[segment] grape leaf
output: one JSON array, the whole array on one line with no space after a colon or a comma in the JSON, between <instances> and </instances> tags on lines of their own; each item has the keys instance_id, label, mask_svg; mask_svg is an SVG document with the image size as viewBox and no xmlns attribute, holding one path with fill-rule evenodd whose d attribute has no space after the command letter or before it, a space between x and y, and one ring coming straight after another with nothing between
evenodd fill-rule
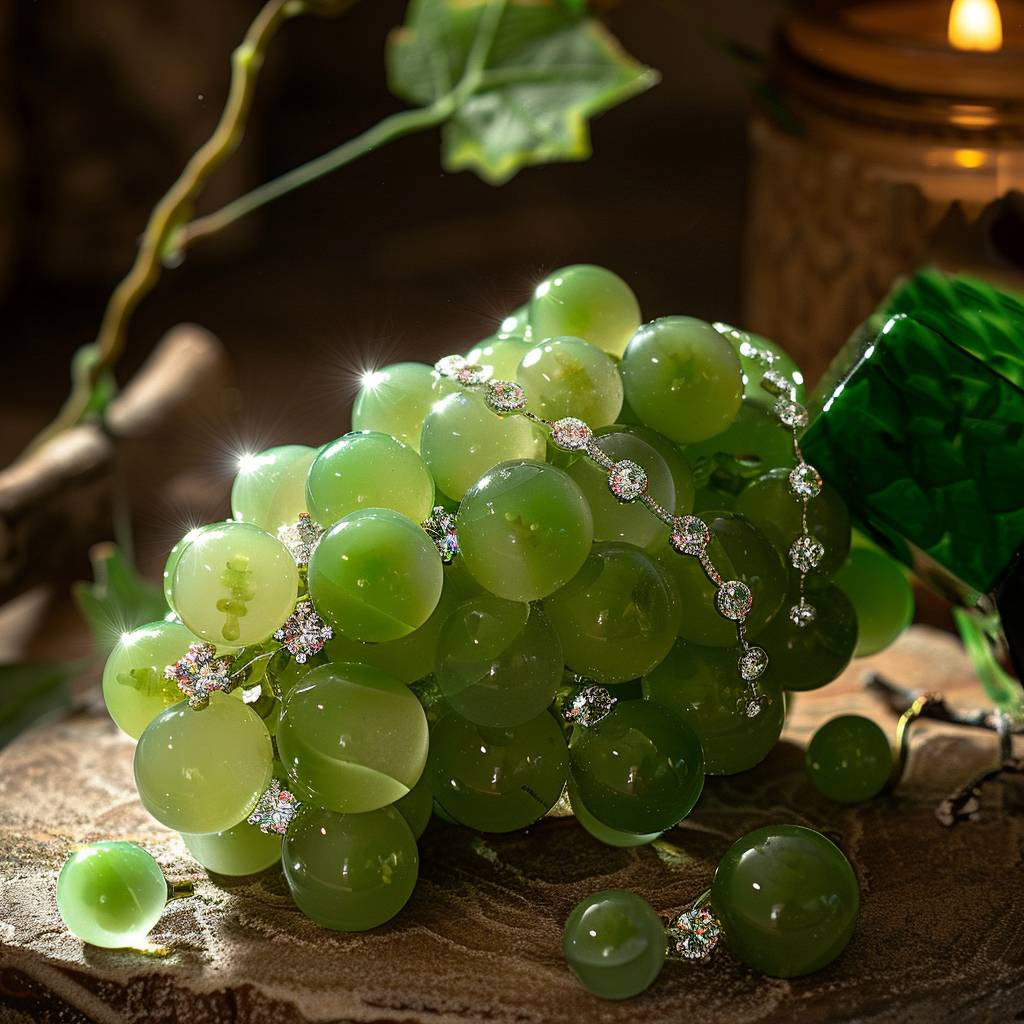
<instances>
[{"instance_id":1,"label":"grape leaf","mask_svg":"<svg viewBox=\"0 0 1024 1024\"><path fill-rule=\"evenodd\" d=\"M419 106L450 106L450 114L443 128L443 164L448 171L471 169L490 184L502 184L524 166L559 160L584 160L591 154L588 119L657 84L658 73L634 60L599 22L587 17L581 5L554 0L412 0L405 25L390 34L387 51L389 83L395 95Z\"/></svg>"},{"instance_id":2,"label":"grape leaf","mask_svg":"<svg viewBox=\"0 0 1024 1024\"><path fill-rule=\"evenodd\" d=\"M5 746L22 731L45 717L64 711L71 705L71 681L74 675L85 667L85 662L0 664L0 747Z\"/></svg>"}]
</instances>

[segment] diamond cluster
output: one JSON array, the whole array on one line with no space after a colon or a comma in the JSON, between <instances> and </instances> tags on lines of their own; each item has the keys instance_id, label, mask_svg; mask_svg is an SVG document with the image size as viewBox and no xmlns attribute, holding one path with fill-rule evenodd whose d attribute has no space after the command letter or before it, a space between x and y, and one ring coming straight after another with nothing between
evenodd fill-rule
<instances>
[{"instance_id":1,"label":"diamond cluster","mask_svg":"<svg viewBox=\"0 0 1024 1024\"><path fill-rule=\"evenodd\" d=\"M695 962L706 961L714 951L721 937L722 931L720 922L708 906L701 906L679 914L666 929L670 953L676 957Z\"/></svg>"},{"instance_id":2,"label":"diamond cluster","mask_svg":"<svg viewBox=\"0 0 1024 1024\"><path fill-rule=\"evenodd\" d=\"M189 707L195 709L206 708L212 692L224 692L231 689L230 673L233 660L229 657L218 657L215 646L204 642L197 642L190 645L185 655L165 668L165 677L175 681L179 689L186 698Z\"/></svg>"},{"instance_id":3,"label":"diamond cluster","mask_svg":"<svg viewBox=\"0 0 1024 1024\"><path fill-rule=\"evenodd\" d=\"M284 647L294 658L297 663L302 664L322 650L326 642L333 638L333 629L325 624L315 610L311 601L305 599L298 602L294 611L281 628L273 634L274 639L281 641Z\"/></svg>"}]
</instances>

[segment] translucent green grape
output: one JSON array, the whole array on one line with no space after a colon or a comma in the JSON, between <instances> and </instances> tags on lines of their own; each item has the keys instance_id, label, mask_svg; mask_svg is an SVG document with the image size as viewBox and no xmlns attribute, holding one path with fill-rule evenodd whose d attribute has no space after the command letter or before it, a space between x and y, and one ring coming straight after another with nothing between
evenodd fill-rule
<instances>
[{"instance_id":1,"label":"translucent green grape","mask_svg":"<svg viewBox=\"0 0 1024 1024\"><path fill-rule=\"evenodd\" d=\"M435 374L429 365L416 362L403 362L365 373L361 378L360 385L352 410L352 426L354 431L373 431L390 435L417 451L419 450L420 436L423 421L437 397L433 389Z\"/></svg>"},{"instance_id":2,"label":"translucent green grape","mask_svg":"<svg viewBox=\"0 0 1024 1024\"><path fill-rule=\"evenodd\" d=\"M551 420L572 416L582 419L593 428L615 423L623 401L623 386L616 363L598 348L578 337L551 337L533 346L520 363L516 379L524 386L531 411Z\"/></svg>"},{"instance_id":3,"label":"translucent green grape","mask_svg":"<svg viewBox=\"0 0 1024 1024\"><path fill-rule=\"evenodd\" d=\"M635 333L623 357L621 373L630 406L645 424L677 443L689 443L704 440L722 432L732 423L740 409L743 391L740 361L730 344L707 323L690 317L672 316L658 319L644 325Z\"/></svg>"},{"instance_id":4,"label":"translucent green grape","mask_svg":"<svg viewBox=\"0 0 1024 1024\"><path fill-rule=\"evenodd\" d=\"M301 911L318 924L337 931L363 931L386 923L404 907L416 886L419 862L416 842L403 816L391 806L360 814L341 814L307 804L302 806L289 827L282 846L282 864L291 895Z\"/></svg>"},{"instance_id":5,"label":"translucent green grape","mask_svg":"<svg viewBox=\"0 0 1024 1024\"><path fill-rule=\"evenodd\" d=\"M411 791L392 805L404 817L415 839L419 839L427 827L433 812L433 790L429 773L424 772Z\"/></svg>"},{"instance_id":6,"label":"translucent green grape","mask_svg":"<svg viewBox=\"0 0 1024 1024\"><path fill-rule=\"evenodd\" d=\"M78 847L67 857L57 881L56 902L61 919L70 932L87 943L106 948L118 948L142 945L162 914L168 898L168 885L155 859L138 845L122 841L101 841Z\"/></svg>"},{"instance_id":7,"label":"translucent green grape","mask_svg":"<svg viewBox=\"0 0 1024 1024\"><path fill-rule=\"evenodd\" d=\"M713 327L729 341L740 360L744 377L744 400L771 410L777 398L761 386L761 381L767 369L771 369L787 378L794 390L797 401L803 402L805 397L804 378L795 361L781 346L760 335L743 331L723 323L713 323ZM770 362L758 357L759 352L769 354Z\"/></svg>"},{"instance_id":8,"label":"translucent green grape","mask_svg":"<svg viewBox=\"0 0 1024 1024\"><path fill-rule=\"evenodd\" d=\"M462 391L451 394L435 404L424 420L420 449L426 465L443 492L454 499L461 499L467 490L496 463L518 459L545 460L546 438L540 427L521 416L499 416L487 408L480 396Z\"/></svg>"},{"instance_id":9,"label":"translucent green grape","mask_svg":"<svg viewBox=\"0 0 1024 1024\"><path fill-rule=\"evenodd\" d=\"M896 640L913 619L915 604L913 589L902 566L892 558L873 548L857 546L851 550L848 560L833 580L850 600L856 611L858 634L854 655L860 658L879 652Z\"/></svg>"},{"instance_id":10,"label":"translucent green grape","mask_svg":"<svg viewBox=\"0 0 1024 1024\"><path fill-rule=\"evenodd\" d=\"M515 310L501 321L498 332L499 334L515 336L529 342L533 339L533 332L529 322L529 304L527 303Z\"/></svg>"},{"instance_id":11,"label":"translucent green grape","mask_svg":"<svg viewBox=\"0 0 1024 1024\"><path fill-rule=\"evenodd\" d=\"M692 512L696 486L693 472L681 449L666 437L654 430L638 423L624 422L609 428L602 428L594 433L600 436L612 431L624 433L639 439L651 447L661 456L668 468L674 485L675 497L674 511L678 514L684 514Z\"/></svg>"},{"instance_id":12,"label":"translucent green grape","mask_svg":"<svg viewBox=\"0 0 1024 1024\"><path fill-rule=\"evenodd\" d=\"M559 800L566 781L568 757L564 736L554 718L546 711L524 724L504 729L476 725L450 711L434 725L431 732L428 766L436 802L454 822L485 832L508 832L526 827L542 817Z\"/></svg>"},{"instance_id":13,"label":"translucent green grape","mask_svg":"<svg viewBox=\"0 0 1024 1024\"><path fill-rule=\"evenodd\" d=\"M351 513L327 531L312 554L308 569L309 594L318 612L341 634L363 642L385 642L405 637L426 623L437 606L443 585L442 561L433 542L418 525L397 512L375 507Z\"/></svg>"},{"instance_id":14,"label":"translucent green grape","mask_svg":"<svg viewBox=\"0 0 1024 1024\"><path fill-rule=\"evenodd\" d=\"M676 712L697 733L704 755L706 773L713 775L731 774L747 770L762 761L778 742L785 719L785 705L782 689L771 682L759 682L759 691L769 699L757 716L749 717L743 712L747 701L747 686L738 673L738 652L734 649L719 647L702 647L680 641L660 664L643 678L643 695ZM771 648L769 658L775 655Z\"/></svg>"},{"instance_id":15,"label":"translucent green grape","mask_svg":"<svg viewBox=\"0 0 1024 1024\"><path fill-rule=\"evenodd\" d=\"M622 278L603 267L585 264L579 264L561 268L548 275L536 288L529 305L529 321L534 337L538 340L570 335L584 339L612 356L620 357L641 322L640 308L634 293Z\"/></svg>"},{"instance_id":16,"label":"translucent green grape","mask_svg":"<svg viewBox=\"0 0 1024 1024\"><path fill-rule=\"evenodd\" d=\"M573 579L544 602L545 610L561 641L565 662L573 671L596 681L610 683L635 679L654 668L671 649L680 626L683 610L675 585L669 573L641 550L625 543L593 544L590 556Z\"/></svg>"},{"instance_id":17,"label":"translucent green grape","mask_svg":"<svg viewBox=\"0 0 1024 1024\"><path fill-rule=\"evenodd\" d=\"M331 663L314 669L287 693L282 705L276 738L281 759L293 787L306 799L337 812L360 813L383 807L405 796L417 784L426 763L428 740L427 720L418 699L409 689L377 669L361 665Z\"/></svg>"},{"instance_id":18,"label":"translucent green grape","mask_svg":"<svg viewBox=\"0 0 1024 1024\"><path fill-rule=\"evenodd\" d=\"M218 523L207 526L193 527L178 541L173 546L166 560L162 576L162 583L165 599L170 610L176 613L173 602L173 583L174 573L183 551L199 534L203 529L212 528L222 525Z\"/></svg>"},{"instance_id":19,"label":"translucent green grape","mask_svg":"<svg viewBox=\"0 0 1024 1024\"><path fill-rule=\"evenodd\" d=\"M438 685L447 702L457 713L478 724L492 726L514 726L535 718L550 705L561 683L563 670L562 652L558 637L541 608L523 603L506 601L491 595L481 595L458 606L445 623L439 642L436 675Z\"/></svg>"},{"instance_id":20,"label":"translucent green grape","mask_svg":"<svg viewBox=\"0 0 1024 1024\"><path fill-rule=\"evenodd\" d=\"M210 834L183 834L182 838L186 847L197 862L207 870L224 876L244 876L258 873L278 863L281 855L281 836L273 832L265 833L258 827L244 820L235 826L222 832Z\"/></svg>"},{"instance_id":21,"label":"translucent green grape","mask_svg":"<svg viewBox=\"0 0 1024 1024\"><path fill-rule=\"evenodd\" d=\"M645 834L672 828L690 812L700 795L704 785L704 761L699 739L691 727L668 708L649 700L621 700L608 715L589 728L575 728L570 747L572 781L588 810L603 824L618 831Z\"/></svg>"},{"instance_id":22,"label":"translucent green grape","mask_svg":"<svg viewBox=\"0 0 1024 1024\"><path fill-rule=\"evenodd\" d=\"M684 453L698 481L704 483L713 472L733 483L751 479L775 467L793 467L792 436L782 427L774 413L762 406L744 401L735 419L727 429L706 440L685 446Z\"/></svg>"},{"instance_id":23,"label":"translucent green grape","mask_svg":"<svg viewBox=\"0 0 1024 1024\"><path fill-rule=\"evenodd\" d=\"M203 528L182 551L175 568L172 585L173 607L187 628L196 635L214 644L248 645L266 640L288 617L294 608L298 585L298 574L293 557L279 539L254 525L229 521Z\"/></svg>"},{"instance_id":24,"label":"translucent green grape","mask_svg":"<svg viewBox=\"0 0 1024 1024\"><path fill-rule=\"evenodd\" d=\"M538 461L504 462L488 472L465 494L457 519L462 556L470 573L484 588L507 600L530 601L548 596L574 576L589 554L593 533L593 519L586 499L577 484L563 471Z\"/></svg>"},{"instance_id":25,"label":"translucent green grape","mask_svg":"<svg viewBox=\"0 0 1024 1024\"><path fill-rule=\"evenodd\" d=\"M604 844L618 848L633 848L649 844L661 836L661 832L637 835L612 829L602 823L586 809L575 786L570 779L568 786L568 794L573 812L579 824L593 837Z\"/></svg>"},{"instance_id":26,"label":"translucent green grape","mask_svg":"<svg viewBox=\"0 0 1024 1024\"><path fill-rule=\"evenodd\" d=\"M123 634L105 663L102 683L103 697L108 711L117 726L134 739L138 738L150 721L166 708L183 699L176 682L165 677L164 670L184 655L197 638L184 626L178 622L158 621L137 628Z\"/></svg>"},{"instance_id":27,"label":"translucent green grape","mask_svg":"<svg viewBox=\"0 0 1024 1024\"><path fill-rule=\"evenodd\" d=\"M806 766L810 779L817 789L832 800L843 803L856 803L871 799L882 791L889 779L893 764L893 757L889 742L883 730L872 720L860 715L842 715L828 721L817 730L809 743L806 754Z\"/></svg>"},{"instance_id":28,"label":"translucent green grape","mask_svg":"<svg viewBox=\"0 0 1024 1024\"><path fill-rule=\"evenodd\" d=\"M588 991L604 999L627 999L645 991L659 975L666 957L666 937L664 924L652 908L642 897L624 890L606 890L594 894L579 902L568 917L563 931L563 952L572 971Z\"/></svg>"},{"instance_id":29,"label":"translucent green grape","mask_svg":"<svg viewBox=\"0 0 1024 1024\"><path fill-rule=\"evenodd\" d=\"M783 605L788 583L787 571L780 554L757 527L744 517L733 513L709 511L700 513L713 534L706 553L724 580L740 580L749 587L753 596L753 606L746 620L747 634L755 638ZM669 569L676 583L683 607L679 636L693 643L712 646L732 646L736 644L735 624L718 614L715 604L716 587L705 575L697 559L677 553L667 545L657 561Z\"/></svg>"},{"instance_id":30,"label":"translucent green grape","mask_svg":"<svg viewBox=\"0 0 1024 1024\"><path fill-rule=\"evenodd\" d=\"M227 694L215 692L210 697L209 706L202 710L190 709L184 701L163 711L147 727L139 739L134 755L134 774L139 797L147 811L163 825L183 833L200 834L226 831L247 817L270 782L273 757L272 741L264 723L249 706Z\"/></svg>"},{"instance_id":31,"label":"translucent green grape","mask_svg":"<svg viewBox=\"0 0 1024 1024\"><path fill-rule=\"evenodd\" d=\"M466 357L469 362L492 367L491 378L497 380L515 380L518 367L522 359L532 347L532 343L517 335L500 332L480 342L466 353Z\"/></svg>"},{"instance_id":32,"label":"translucent green grape","mask_svg":"<svg viewBox=\"0 0 1024 1024\"><path fill-rule=\"evenodd\" d=\"M301 445L287 445L268 449L257 454L244 455L239 461L239 468L232 487L231 496L232 515L235 520L254 524L276 536L279 528L294 523L301 513L306 512L305 485L307 472L317 453L316 449Z\"/></svg>"},{"instance_id":33,"label":"translucent green grape","mask_svg":"<svg viewBox=\"0 0 1024 1024\"><path fill-rule=\"evenodd\" d=\"M349 433L324 446L310 466L306 482L306 501L310 515L326 529L354 511L371 508L391 509L419 523L430 516L434 502L434 484L426 465L416 450L387 434L373 431Z\"/></svg>"}]
</instances>

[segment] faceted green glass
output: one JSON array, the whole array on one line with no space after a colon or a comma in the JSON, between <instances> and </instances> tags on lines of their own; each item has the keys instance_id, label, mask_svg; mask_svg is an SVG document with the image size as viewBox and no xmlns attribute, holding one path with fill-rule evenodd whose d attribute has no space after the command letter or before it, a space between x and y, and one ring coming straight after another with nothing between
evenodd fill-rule
<instances>
[{"instance_id":1,"label":"faceted green glass","mask_svg":"<svg viewBox=\"0 0 1024 1024\"><path fill-rule=\"evenodd\" d=\"M287 445L271 448L256 454L248 454L241 457L231 493L232 516L236 521L249 522L275 535L280 527L292 524L306 511L305 486L307 472L317 453L316 449L301 445Z\"/></svg>"},{"instance_id":2,"label":"faceted green glass","mask_svg":"<svg viewBox=\"0 0 1024 1024\"><path fill-rule=\"evenodd\" d=\"M281 855L281 835L273 832L265 833L258 827L244 820L228 830L211 834L182 834L182 840L193 858L208 871L225 876L241 877L258 873L278 863Z\"/></svg>"},{"instance_id":3,"label":"faceted green glass","mask_svg":"<svg viewBox=\"0 0 1024 1024\"><path fill-rule=\"evenodd\" d=\"M515 380L519 364L532 346L531 342L518 335L500 332L476 344L466 355L467 360L472 363L491 367L491 378L497 380Z\"/></svg>"},{"instance_id":4,"label":"faceted green glass","mask_svg":"<svg viewBox=\"0 0 1024 1024\"><path fill-rule=\"evenodd\" d=\"M848 560L835 577L835 584L847 597L856 611L858 632L854 656L861 657L878 653L896 640L913 620L915 601L913 589L902 566L882 552L870 547L857 546L850 553Z\"/></svg>"},{"instance_id":5,"label":"faceted green glass","mask_svg":"<svg viewBox=\"0 0 1024 1024\"><path fill-rule=\"evenodd\" d=\"M774 977L787 978L810 974L828 965L843 951L853 932L859 908L859 888L856 876L844 854L821 833L796 825L775 825L755 830L736 841L719 863L712 886L711 903L721 921L730 952L756 970Z\"/></svg>"},{"instance_id":6,"label":"faceted green glass","mask_svg":"<svg viewBox=\"0 0 1024 1024\"><path fill-rule=\"evenodd\" d=\"M415 362L402 362L363 374L352 411L352 426L354 431L371 431L390 435L418 452L423 421L436 399L433 389L434 375L432 368L426 364Z\"/></svg>"},{"instance_id":7,"label":"faceted green glass","mask_svg":"<svg viewBox=\"0 0 1024 1024\"><path fill-rule=\"evenodd\" d=\"M633 848L649 844L661 836L661 832L638 835L613 829L605 825L586 809L574 784L570 781L567 788L572 810L579 824L593 837L604 844L618 848Z\"/></svg>"},{"instance_id":8,"label":"faceted green glass","mask_svg":"<svg viewBox=\"0 0 1024 1024\"><path fill-rule=\"evenodd\" d=\"M136 746L134 761L135 781L141 802L155 819L175 831L196 834L226 831L247 817L270 782L273 757L272 741L264 723L249 706L227 694L214 692L207 709L191 710L184 701L163 711L147 726Z\"/></svg>"},{"instance_id":9,"label":"faceted green glass","mask_svg":"<svg viewBox=\"0 0 1024 1024\"><path fill-rule=\"evenodd\" d=\"M565 924L563 936L563 951L570 968L589 992L606 999L627 999L645 991L659 975L666 957L666 938L664 924L649 904L638 895L622 890L605 890L588 897L574 907Z\"/></svg>"},{"instance_id":10,"label":"faceted green glass","mask_svg":"<svg viewBox=\"0 0 1024 1024\"><path fill-rule=\"evenodd\" d=\"M883 730L872 720L858 715L843 715L829 720L816 731L807 749L806 764L809 777L817 789L832 800L843 803L855 803L871 799L884 789L892 770L893 758L889 742Z\"/></svg>"},{"instance_id":11,"label":"faceted green glass","mask_svg":"<svg viewBox=\"0 0 1024 1024\"><path fill-rule=\"evenodd\" d=\"M433 795L433 790L429 773L424 772L412 790L393 804L394 809L398 811L405 819L415 839L419 839L425 830L432 816L434 804Z\"/></svg>"},{"instance_id":12,"label":"faceted green glass","mask_svg":"<svg viewBox=\"0 0 1024 1024\"><path fill-rule=\"evenodd\" d=\"M361 931L377 927L394 917L405 905L414 890L418 875L418 850L410 828L400 813L390 806L361 814L341 814L307 804L302 806L290 825L282 846L282 863L289 890L299 909L316 923L337 931Z\"/></svg>"},{"instance_id":13,"label":"faceted green glass","mask_svg":"<svg viewBox=\"0 0 1024 1024\"><path fill-rule=\"evenodd\" d=\"M406 636L425 624L438 605L443 585L443 568L437 548L420 526L398 513L381 507L352 512L326 532L311 556L308 568L309 594L317 610L341 635L364 642L387 642Z\"/></svg>"},{"instance_id":14,"label":"faceted green glass","mask_svg":"<svg viewBox=\"0 0 1024 1024\"><path fill-rule=\"evenodd\" d=\"M57 881L56 902L62 920L70 932L86 942L99 947L116 948L141 945L162 915L168 896L167 884L155 859L138 845L122 841L101 841L78 847L67 857Z\"/></svg>"},{"instance_id":15,"label":"faceted green glass","mask_svg":"<svg viewBox=\"0 0 1024 1024\"><path fill-rule=\"evenodd\" d=\"M282 705L276 737L281 760L293 786L306 799L337 812L360 813L383 807L403 797L417 784L427 760L428 725L420 702L408 688L370 666L331 663L314 669L287 693Z\"/></svg>"},{"instance_id":16,"label":"faceted green glass","mask_svg":"<svg viewBox=\"0 0 1024 1024\"><path fill-rule=\"evenodd\" d=\"M670 573L639 549L626 544L594 544L590 555L574 579L544 601L544 608L560 640L566 665L578 674L600 682L622 682L637 678L655 667L672 648L684 611Z\"/></svg>"}]
</instances>

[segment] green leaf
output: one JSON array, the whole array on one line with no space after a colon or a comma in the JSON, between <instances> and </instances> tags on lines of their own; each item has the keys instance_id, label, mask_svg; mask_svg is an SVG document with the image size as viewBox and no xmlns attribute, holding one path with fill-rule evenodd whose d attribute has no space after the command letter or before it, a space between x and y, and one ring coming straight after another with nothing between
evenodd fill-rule
<instances>
[{"instance_id":1,"label":"green leaf","mask_svg":"<svg viewBox=\"0 0 1024 1024\"><path fill-rule=\"evenodd\" d=\"M74 675L84 667L85 663L80 662L0 664L0 747L4 746L25 729L46 717L66 710L71 704L71 682Z\"/></svg>"},{"instance_id":2,"label":"green leaf","mask_svg":"<svg viewBox=\"0 0 1024 1024\"><path fill-rule=\"evenodd\" d=\"M94 416L102 416L117 390L116 383L113 374L108 370L102 371L95 381L90 384L89 379L99 359L99 353L95 344L89 344L79 348L72 357L71 370L72 384L75 391L88 388L89 395L88 402L83 412L83 418L90 418Z\"/></svg>"},{"instance_id":3,"label":"green leaf","mask_svg":"<svg viewBox=\"0 0 1024 1024\"><path fill-rule=\"evenodd\" d=\"M600 23L586 16L581 4L550 0L412 0L405 26L391 33L387 53L390 88L398 96L420 106L451 104L452 112L443 129L443 164L449 170L471 169L493 185L505 182L524 166L560 160L583 160L591 154L588 119L655 85L659 74L631 58Z\"/></svg>"}]
</instances>

